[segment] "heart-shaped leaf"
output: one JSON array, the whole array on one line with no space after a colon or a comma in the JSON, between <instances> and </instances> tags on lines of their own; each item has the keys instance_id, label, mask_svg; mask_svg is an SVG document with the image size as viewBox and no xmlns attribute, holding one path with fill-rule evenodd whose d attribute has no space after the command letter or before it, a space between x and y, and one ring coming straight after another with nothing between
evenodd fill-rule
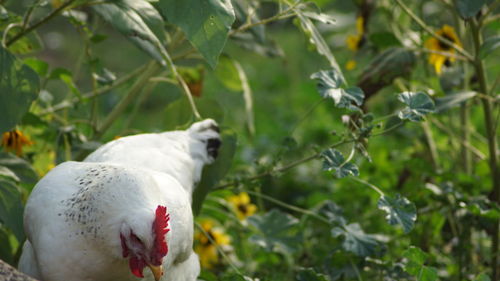
<instances>
[{"instance_id":1,"label":"heart-shaped leaf","mask_svg":"<svg viewBox=\"0 0 500 281\"><path fill-rule=\"evenodd\" d=\"M37 74L29 67L25 65L13 55L1 46L0 47L0 111L2 116L0 120L0 134L13 128L21 120L23 116L28 110L32 101L36 98L39 91L39 79Z\"/></svg>"},{"instance_id":2,"label":"heart-shaped leaf","mask_svg":"<svg viewBox=\"0 0 500 281\"><path fill-rule=\"evenodd\" d=\"M398 113L398 117L403 120L407 119L414 122L422 121L424 116L435 111L435 106L433 100L426 94L422 92L404 92L398 95L399 100L407 105L405 108Z\"/></svg>"},{"instance_id":3,"label":"heart-shaped leaf","mask_svg":"<svg viewBox=\"0 0 500 281\"><path fill-rule=\"evenodd\" d=\"M276 209L274 209L262 215L256 215L252 216L247 219L249 224L256 228L259 233L250 237L251 241L271 252L274 251L278 251L287 254L293 253L297 248L298 242L300 241L294 231L299 222L296 218L288 214L282 212Z\"/></svg>"},{"instance_id":4,"label":"heart-shaped leaf","mask_svg":"<svg viewBox=\"0 0 500 281\"><path fill-rule=\"evenodd\" d=\"M345 89L341 87L344 82L339 74L336 70L329 70L327 71L320 71L315 73L311 75L311 79L315 79L318 81L317 86L319 92L322 97L327 98L332 98L334 101L336 106L340 108L348 108L353 109L357 107L362 105L364 97L364 93L361 89L357 87L353 87Z\"/></svg>"},{"instance_id":5,"label":"heart-shaped leaf","mask_svg":"<svg viewBox=\"0 0 500 281\"><path fill-rule=\"evenodd\" d=\"M351 252L358 256L363 257L376 255L380 252L381 246L379 242L375 239L374 235L367 234L363 231L358 223L354 223L341 227L336 227L332 229L332 235L335 237L344 236L344 240L342 244L343 249L347 251Z\"/></svg>"},{"instance_id":6,"label":"heart-shaped leaf","mask_svg":"<svg viewBox=\"0 0 500 281\"><path fill-rule=\"evenodd\" d=\"M390 197L385 195L380 198L378 202L378 208L386 212L387 214L386 218L390 225L394 225L398 224L402 226L405 233L410 232L413 228L417 217L415 205L406 198L401 196L398 193L395 198Z\"/></svg>"},{"instance_id":7,"label":"heart-shaped leaf","mask_svg":"<svg viewBox=\"0 0 500 281\"><path fill-rule=\"evenodd\" d=\"M169 22L178 26L183 30L190 42L194 45L207 61L213 69L215 68L219 56L226 42L229 31L235 19L235 15L233 7L230 0L185 0L181 1L175 0L160 0L156 5Z\"/></svg>"},{"instance_id":8,"label":"heart-shaped leaf","mask_svg":"<svg viewBox=\"0 0 500 281\"><path fill-rule=\"evenodd\" d=\"M329 149L321 153L321 157L323 158L323 170L334 171L335 177L342 178L348 176L348 175L359 176L359 171L358 167L354 164L347 162L346 164L344 157L341 152L335 149Z\"/></svg>"}]
</instances>

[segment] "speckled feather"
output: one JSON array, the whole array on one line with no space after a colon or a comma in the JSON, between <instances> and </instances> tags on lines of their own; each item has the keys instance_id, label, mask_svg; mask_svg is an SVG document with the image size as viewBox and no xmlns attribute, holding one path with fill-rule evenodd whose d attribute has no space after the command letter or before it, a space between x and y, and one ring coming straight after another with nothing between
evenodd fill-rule
<instances>
[{"instance_id":1,"label":"speckled feather","mask_svg":"<svg viewBox=\"0 0 500 281\"><path fill-rule=\"evenodd\" d=\"M25 229L28 239L24 246L20 262L20 270L44 281L119 280L138 280L128 269L128 260L123 257L120 233L133 233L141 238L146 247L151 248L155 242L153 223L157 206L166 206L169 214L169 231L165 234L169 252L163 259L164 275L162 281L196 280L199 270L199 260L192 250L193 226L191 208L191 192L200 177L202 166L213 161L213 139L219 140L216 123L212 120L206 120L192 125L188 130L126 137L110 142L93 153L83 162L66 162L59 165L46 175L35 187L27 203L25 213ZM144 270L145 280L153 280L150 270Z\"/></svg>"}]
</instances>

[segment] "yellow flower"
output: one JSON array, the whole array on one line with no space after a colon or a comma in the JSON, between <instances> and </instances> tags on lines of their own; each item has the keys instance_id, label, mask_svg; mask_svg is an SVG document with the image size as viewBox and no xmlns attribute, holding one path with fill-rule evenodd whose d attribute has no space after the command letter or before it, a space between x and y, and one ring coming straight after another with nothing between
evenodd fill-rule
<instances>
[{"instance_id":1,"label":"yellow flower","mask_svg":"<svg viewBox=\"0 0 500 281\"><path fill-rule=\"evenodd\" d=\"M349 49L353 51L357 51L359 48L362 42L364 35L364 21L363 17L359 16L358 16L356 20L356 26L357 34L355 35L349 35L346 39L346 44L348 48Z\"/></svg>"},{"instance_id":2,"label":"yellow flower","mask_svg":"<svg viewBox=\"0 0 500 281\"><path fill-rule=\"evenodd\" d=\"M20 131L16 129L12 131L3 133L1 146L2 145L5 149L7 151L15 151L16 155L20 156L23 154L22 150L24 145L25 146L30 146L34 143L31 140Z\"/></svg>"},{"instance_id":3,"label":"yellow flower","mask_svg":"<svg viewBox=\"0 0 500 281\"><path fill-rule=\"evenodd\" d=\"M347 63L345 65L346 70L350 71L356 68L356 61L351 59L352 60L347 61Z\"/></svg>"},{"instance_id":4,"label":"yellow flower","mask_svg":"<svg viewBox=\"0 0 500 281\"><path fill-rule=\"evenodd\" d=\"M363 34L364 32L364 18L360 16L359 15L356 19L356 29L358 34Z\"/></svg>"},{"instance_id":5,"label":"yellow flower","mask_svg":"<svg viewBox=\"0 0 500 281\"><path fill-rule=\"evenodd\" d=\"M214 222L211 220L203 220L200 224L203 231L197 231L195 234L196 245L195 248L195 252L199 255L201 266L205 268L209 269L218 264L219 262L219 257L217 249L218 246L230 245L230 237L221 230L217 228L214 228Z\"/></svg>"},{"instance_id":6,"label":"yellow flower","mask_svg":"<svg viewBox=\"0 0 500 281\"><path fill-rule=\"evenodd\" d=\"M441 74L443 65L448 65L456 60L454 57L450 57L440 54L435 53L431 53L428 57L429 64L433 65L436 73ZM444 43L437 39L433 37L427 39L424 44L426 48L430 50L435 51L454 54L455 50L448 44ZM447 39L460 47L461 45L457 35L452 27L448 25L444 25L440 30L436 31L437 34Z\"/></svg>"},{"instance_id":7,"label":"yellow flower","mask_svg":"<svg viewBox=\"0 0 500 281\"><path fill-rule=\"evenodd\" d=\"M241 192L240 194L231 196L227 199L232 205L239 219L242 220L254 214L257 210L257 209L256 205L255 205L250 202L250 198L248 194L245 192Z\"/></svg>"}]
</instances>

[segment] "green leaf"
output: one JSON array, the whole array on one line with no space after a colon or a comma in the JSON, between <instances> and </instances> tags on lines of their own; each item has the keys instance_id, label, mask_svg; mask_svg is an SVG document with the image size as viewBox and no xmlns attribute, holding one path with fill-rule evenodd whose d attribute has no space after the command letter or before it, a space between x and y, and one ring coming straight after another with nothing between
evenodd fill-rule
<instances>
[{"instance_id":1,"label":"green leaf","mask_svg":"<svg viewBox=\"0 0 500 281\"><path fill-rule=\"evenodd\" d=\"M407 261L406 271L411 274L417 274L420 266L424 265L425 262L428 256L428 254L424 252L419 248L411 245L409 249L406 249L402 256L409 260Z\"/></svg>"},{"instance_id":2,"label":"green leaf","mask_svg":"<svg viewBox=\"0 0 500 281\"><path fill-rule=\"evenodd\" d=\"M9 181L0 178L0 220L7 227L12 230L18 241L24 241L25 237L23 227L23 208L21 198L21 194L15 184Z\"/></svg>"},{"instance_id":3,"label":"green leaf","mask_svg":"<svg viewBox=\"0 0 500 281\"><path fill-rule=\"evenodd\" d=\"M18 176L11 170L8 168L4 166L0 166L0 177L3 177L7 179L13 180L17 182L21 181L20 180Z\"/></svg>"},{"instance_id":4,"label":"green leaf","mask_svg":"<svg viewBox=\"0 0 500 281\"><path fill-rule=\"evenodd\" d=\"M234 64L234 61L229 57L225 55L222 55L219 60L219 62L215 70L215 74L218 79L222 82L224 86L230 90L235 92L239 92L243 90L242 85L240 78L238 74L238 70Z\"/></svg>"},{"instance_id":5,"label":"green leaf","mask_svg":"<svg viewBox=\"0 0 500 281\"><path fill-rule=\"evenodd\" d=\"M321 22L326 24L330 24L332 25L336 23L336 20L331 16L330 15L318 12L302 12L302 16L303 15L311 19L313 19Z\"/></svg>"},{"instance_id":6,"label":"green leaf","mask_svg":"<svg viewBox=\"0 0 500 281\"><path fill-rule=\"evenodd\" d=\"M254 280L249 277L236 273L229 273L227 274L226 274L219 280L224 281L251 281Z\"/></svg>"},{"instance_id":7,"label":"green leaf","mask_svg":"<svg viewBox=\"0 0 500 281\"><path fill-rule=\"evenodd\" d=\"M8 233L6 228L0 227L0 241L3 241L0 245L0 259L4 261L11 264L15 264L15 260L14 253L12 246L9 240L9 233Z\"/></svg>"},{"instance_id":8,"label":"green leaf","mask_svg":"<svg viewBox=\"0 0 500 281\"><path fill-rule=\"evenodd\" d=\"M404 92L398 95L399 100L408 106L402 110L398 113L398 117L403 120L407 119L414 122L422 121L424 116L435 111L435 106L433 100L426 94L422 92Z\"/></svg>"},{"instance_id":9,"label":"green leaf","mask_svg":"<svg viewBox=\"0 0 500 281\"><path fill-rule=\"evenodd\" d=\"M107 22L124 35L136 45L155 59L164 64L162 53L165 51L158 36L163 35L163 23L159 14L148 1L140 0L117 0L110 3L106 3L97 5L91 5L92 9L98 14Z\"/></svg>"},{"instance_id":10,"label":"green leaf","mask_svg":"<svg viewBox=\"0 0 500 281\"><path fill-rule=\"evenodd\" d=\"M414 276L420 281L433 281L438 280L437 269L433 267L429 267L424 265L427 258L428 254L424 252L420 249L411 245L410 248L405 251L403 255L407 260L404 266L405 271Z\"/></svg>"},{"instance_id":11,"label":"green leaf","mask_svg":"<svg viewBox=\"0 0 500 281\"><path fill-rule=\"evenodd\" d=\"M348 176L348 175L359 176L359 171L358 167L354 164L350 163L346 163L344 157L341 152L335 149L329 149L321 153L321 157L323 158L323 170L334 171L336 177L341 178Z\"/></svg>"},{"instance_id":12,"label":"green leaf","mask_svg":"<svg viewBox=\"0 0 500 281\"><path fill-rule=\"evenodd\" d=\"M384 195L379 199L378 204L378 208L386 212L387 214L386 218L390 225L394 225L398 224L402 226L405 233L410 232L413 228L417 217L415 205L406 198L401 196L398 193L395 198L389 197Z\"/></svg>"},{"instance_id":13,"label":"green leaf","mask_svg":"<svg viewBox=\"0 0 500 281\"><path fill-rule=\"evenodd\" d=\"M214 163L204 167L202 174L201 181L193 192L193 201L192 206L194 215L197 215L201 209L201 207L206 196L211 190L226 174L230 169L237 145L237 135L231 130L227 129L221 131L222 144L220 148L218 156Z\"/></svg>"},{"instance_id":14,"label":"green leaf","mask_svg":"<svg viewBox=\"0 0 500 281\"><path fill-rule=\"evenodd\" d=\"M500 35L496 35L494 36L488 37L483 43L480 48L479 51L479 57L482 59L486 58L488 55L492 53L495 49L500 48Z\"/></svg>"},{"instance_id":15,"label":"green leaf","mask_svg":"<svg viewBox=\"0 0 500 281\"><path fill-rule=\"evenodd\" d=\"M277 251L286 254L291 254L296 251L299 241L297 234L293 234L299 222L296 218L288 214L282 212L276 209L274 209L262 215L256 215L252 216L247 219L249 224L256 228L259 234L255 234L250 237L250 241L262 247L268 251L271 252Z\"/></svg>"},{"instance_id":16,"label":"green leaf","mask_svg":"<svg viewBox=\"0 0 500 281\"><path fill-rule=\"evenodd\" d=\"M458 12L461 17L465 20L469 19L475 16L480 11L482 7L487 1L488 0L456 0L456 7Z\"/></svg>"},{"instance_id":17,"label":"green leaf","mask_svg":"<svg viewBox=\"0 0 500 281\"><path fill-rule=\"evenodd\" d=\"M45 61L40 60L36 58L30 57L32 58L26 58L24 61L24 63L33 69L38 75L43 77L47 75L49 66Z\"/></svg>"},{"instance_id":18,"label":"green leaf","mask_svg":"<svg viewBox=\"0 0 500 281\"><path fill-rule=\"evenodd\" d=\"M80 92L73 81L72 73L68 70L63 68L56 68L50 73L49 78L52 79L56 79L60 80L66 84L66 85L71 91L75 95L80 98L82 97Z\"/></svg>"},{"instance_id":19,"label":"green leaf","mask_svg":"<svg viewBox=\"0 0 500 281\"><path fill-rule=\"evenodd\" d=\"M331 67L337 71L342 81L345 80L340 68L335 58L328 45L313 23L307 15L307 12L302 10L308 5L302 4L294 8L294 11L297 15L301 25L303 31L309 38L311 43L315 46L318 53L326 57Z\"/></svg>"},{"instance_id":20,"label":"green leaf","mask_svg":"<svg viewBox=\"0 0 500 281\"><path fill-rule=\"evenodd\" d=\"M280 46L276 42L272 40L265 40L264 42L260 42L256 40L254 35L249 32L241 32L235 34L231 36L232 41L241 47L247 50L258 54L267 57L283 57L284 53Z\"/></svg>"},{"instance_id":21,"label":"green leaf","mask_svg":"<svg viewBox=\"0 0 500 281\"><path fill-rule=\"evenodd\" d=\"M372 42L378 47L383 49L388 47L401 46L400 42L395 35L391 32L384 31L382 32L371 33L369 38L371 42Z\"/></svg>"},{"instance_id":22,"label":"green leaf","mask_svg":"<svg viewBox=\"0 0 500 281\"><path fill-rule=\"evenodd\" d=\"M0 46L0 111L2 116L0 120L0 136L3 132L11 130L21 119L28 110L32 101L36 98L39 91L39 79L36 73L29 67L23 64L5 49Z\"/></svg>"},{"instance_id":23,"label":"green leaf","mask_svg":"<svg viewBox=\"0 0 500 281\"><path fill-rule=\"evenodd\" d=\"M385 50L374 58L365 68L357 84L365 93L365 99L387 86L392 85L393 80L399 77L404 77L409 75L412 71L416 63L416 57L413 51L402 48L393 47Z\"/></svg>"},{"instance_id":24,"label":"green leaf","mask_svg":"<svg viewBox=\"0 0 500 281\"><path fill-rule=\"evenodd\" d=\"M491 281L490 277L486 274L484 273L482 273L478 275L474 280L475 281Z\"/></svg>"},{"instance_id":25,"label":"green leaf","mask_svg":"<svg viewBox=\"0 0 500 281\"><path fill-rule=\"evenodd\" d=\"M333 228L331 232L334 237L344 236L344 240L342 244L342 248L347 251L351 252L360 257L372 256L379 253L381 246L377 240L376 240L374 235L367 234L363 231L358 223L353 223L342 227L337 227Z\"/></svg>"},{"instance_id":26,"label":"green leaf","mask_svg":"<svg viewBox=\"0 0 500 281\"><path fill-rule=\"evenodd\" d=\"M29 162L12 154L8 153L0 152L0 166L3 166L7 168L11 171L15 173L15 175L19 178L21 182L31 184L35 184L38 180L38 176L37 174Z\"/></svg>"},{"instance_id":27,"label":"green leaf","mask_svg":"<svg viewBox=\"0 0 500 281\"><path fill-rule=\"evenodd\" d=\"M180 27L186 35L190 42L194 45L207 61L213 69L215 68L219 56L226 42L229 31L235 19L235 14L230 0L186 0L182 1L174 0L160 0L157 4L161 12L169 22Z\"/></svg>"},{"instance_id":28,"label":"green leaf","mask_svg":"<svg viewBox=\"0 0 500 281\"><path fill-rule=\"evenodd\" d=\"M296 276L296 280L299 281L329 281L328 277L326 275L318 273L312 268L300 268Z\"/></svg>"},{"instance_id":29,"label":"green leaf","mask_svg":"<svg viewBox=\"0 0 500 281\"><path fill-rule=\"evenodd\" d=\"M463 102L472 98L476 96L478 92L470 91L462 91L464 92L453 93L440 98L436 98L436 106L435 110L437 113L442 112L459 105Z\"/></svg>"},{"instance_id":30,"label":"green leaf","mask_svg":"<svg viewBox=\"0 0 500 281\"><path fill-rule=\"evenodd\" d=\"M438 280L438 276L437 269L433 267L429 267L426 266L422 267L420 272L418 276L418 280L421 281L434 281Z\"/></svg>"},{"instance_id":31,"label":"green leaf","mask_svg":"<svg viewBox=\"0 0 500 281\"><path fill-rule=\"evenodd\" d=\"M312 74L310 78L317 80L317 87L319 92L322 97L327 98L332 98L334 101L336 106L342 108L348 108L353 109L358 106L362 105L364 97L364 93L361 89L357 87L353 87L346 89L341 88L343 82L342 78L336 70L330 70L328 71L320 71Z\"/></svg>"}]
</instances>

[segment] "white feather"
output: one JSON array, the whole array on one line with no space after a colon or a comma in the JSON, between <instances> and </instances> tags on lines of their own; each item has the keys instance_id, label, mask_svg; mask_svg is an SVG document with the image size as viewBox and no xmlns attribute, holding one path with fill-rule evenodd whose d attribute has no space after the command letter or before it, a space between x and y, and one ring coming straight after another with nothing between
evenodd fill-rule
<instances>
[{"instance_id":1,"label":"white feather","mask_svg":"<svg viewBox=\"0 0 500 281\"><path fill-rule=\"evenodd\" d=\"M120 280L140 280L130 272L127 258L122 257L120 234L132 229L148 249L153 243L152 226L157 206L166 206L170 215L169 228L166 238L169 250L163 261L164 275L161 280L166 281L196 280L200 270L198 258L192 249L193 240L193 218L191 208L191 195L193 188L200 178L202 166L214 160L207 152L207 140L219 137L214 120L209 119L194 124L188 130L124 137L106 144L87 157L83 162L67 162L60 164L39 181L33 190L26 205L24 220L25 230L28 239L24 245L19 267L21 271L45 281ZM147 267L144 271L145 280L154 280Z\"/></svg>"}]
</instances>

